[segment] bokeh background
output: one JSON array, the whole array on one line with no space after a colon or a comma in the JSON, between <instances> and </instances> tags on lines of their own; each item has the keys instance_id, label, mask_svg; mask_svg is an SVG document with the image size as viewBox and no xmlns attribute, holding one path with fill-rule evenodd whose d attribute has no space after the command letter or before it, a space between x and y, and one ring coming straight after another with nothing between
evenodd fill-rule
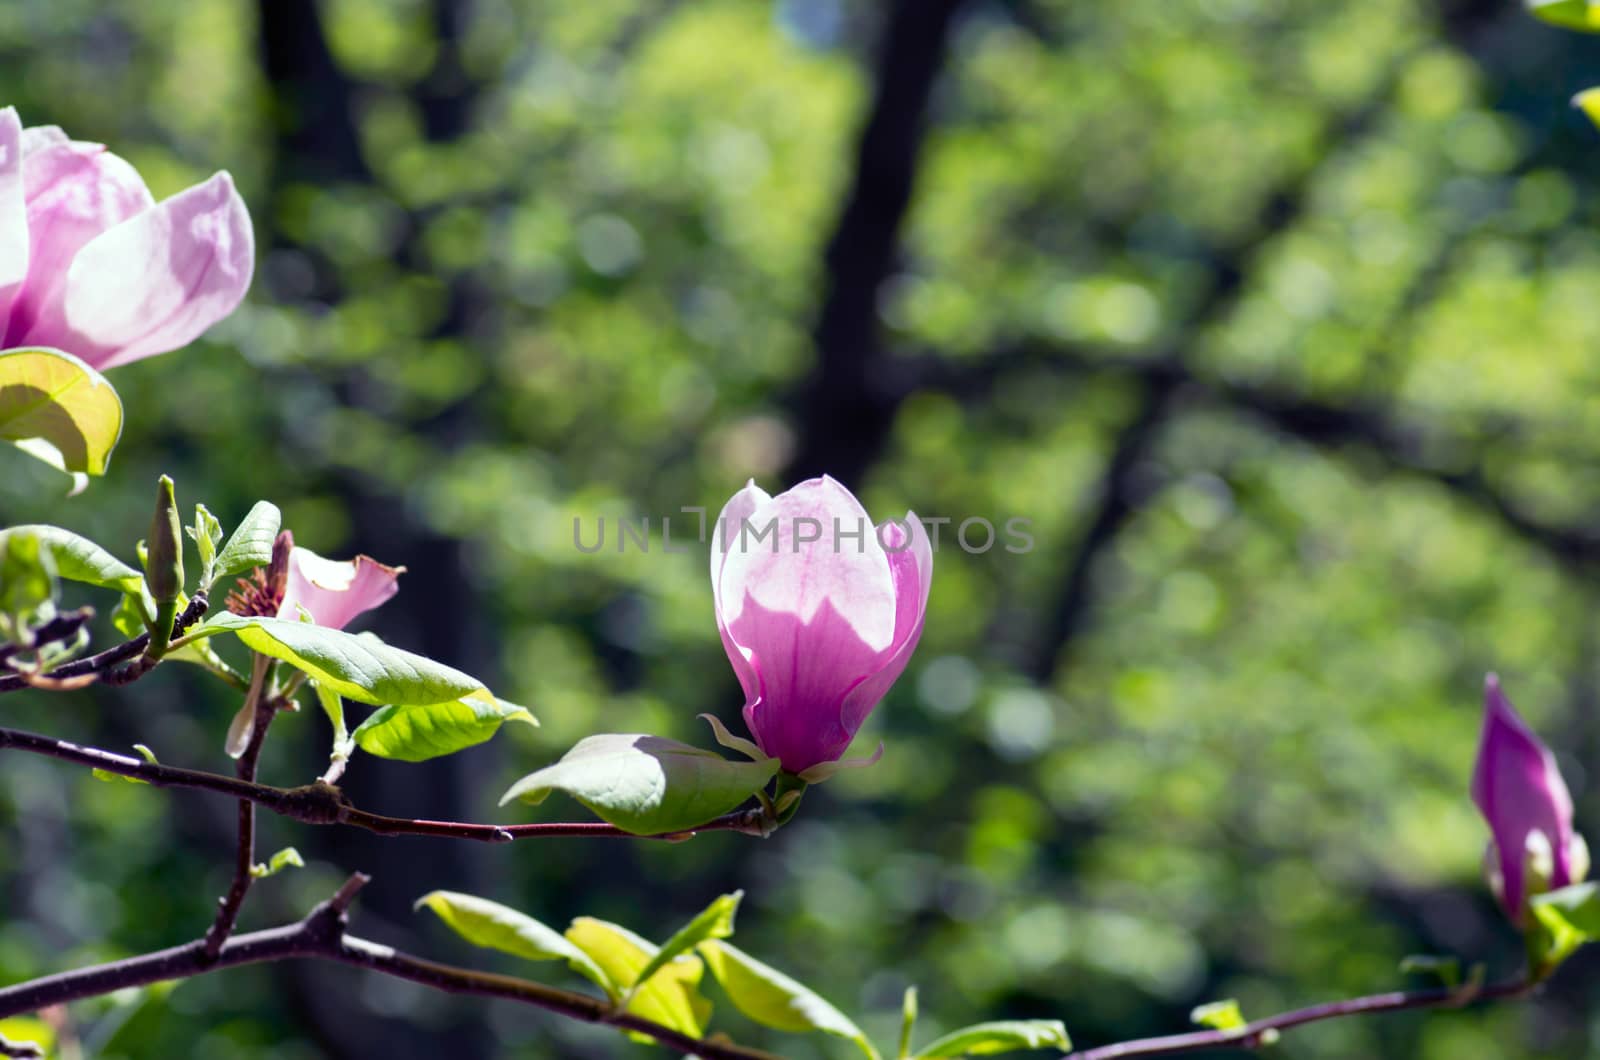
<instances>
[{"instance_id":1,"label":"bokeh background","mask_svg":"<svg viewBox=\"0 0 1600 1060\"><path fill-rule=\"evenodd\" d=\"M1597 829L1600 444L1600 139L1566 100L1600 77L1600 44L1535 23L1514 0L896 0L583 0L9 0L0 6L0 101L125 154L161 196L227 167L252 207L261 260L249 304L193 348L114 371L131 415L112 473L76 499L26 458L0 453L0 518L69 525L131 557L161 471L231 525L261 496L279 503L302 545L408 565L400 598L369 620L387 639L478 673L544 723L428 766L357 759L347 786L359 803L390 813L493 821L582 814L575 806L496 811L503 787L592 731L648 731L708 744L699 711L736 721L740 696L715 633L703 553L579 552L572 530L719 505L750 476L772 491L826 470L858 490L873 513L1031 520L1031 552L940 550L923 647L856 746L886 758L809 794L799 821L768 841L712 834L675 846L589 840L481 848L264 822L266 851L294 843L312 864L256 889L246 926L294 918L352 869L374 873L356 929L427 955L567 979L464 947L409 904L436 887L480 893L555 923L598 914L660 939L722 890L746 888L739 944L816 987L889 1043L903 986L921 985L925 1030L1004 1015L1063 1018L1080 1044L1183 1029L1193 1004L1236 996L1249 1014L1403 984L1402 955L1452 952L1512 974L1519 948L1478 878L1485 832L1466 796L1484 671L1498 668L1525 715L1558 747L1585 826ZM228 879L233 808L227 800L104 783L50 760L10 756L0 766L0 978L13 980L197 937ZM239 970L72 1010L80 1056L200 1058L643 1057L647 1048L508 1004L451 998L342 969L287 965ZM1596 959L1581 956L1535 1004L1323 1024L1285 1039L1285 1058L1585 1057L1600 1049ZM5 697L6 723L220 769L232 697L175 665L126 690ZM297 784L321 771L329 732L315 710L278 722L262 776ZM721 1004L716 1026L797 1059L849 1056L847 1044L763 1033Z\"/></svg>"}]
</instances>

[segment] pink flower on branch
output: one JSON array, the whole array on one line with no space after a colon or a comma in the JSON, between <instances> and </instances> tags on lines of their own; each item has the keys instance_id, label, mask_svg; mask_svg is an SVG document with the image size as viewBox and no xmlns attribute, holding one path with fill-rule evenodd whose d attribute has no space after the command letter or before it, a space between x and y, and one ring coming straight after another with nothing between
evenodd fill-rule
<instances>
[{"instance_id":1,"label":"pink flower on branch","mask_svg":"<svg viewBox=\"0 0 1600 1060\"><path fill-rule=\"evenodd\" d=\"M932 550L921 522L909 511L904 522L874 527L858 500L834 479L824 477L806 481L773 498L751 482L727 503L712 534L711 569L716 614L724 646L746 696L744 718L759 748L793 774L842 757L862 723L903 671L922 633L932 571Z\"/></svg>"},{"instance_id":2,"label":"pink flower on branch","mask_svg":"<svg viewBox=\"0 0 1600 1060\"><path fill-rule=\"evenodd\" d=\"M264 570L257 567L250 579L239 579L239 588L228 596L227 609L237 614L299 620L304 612L316 625L341 630L361 614L379 606L398 592L398 578L406 568L388 566L362 554L350 561L332 561L294 544L292 534L285 529L275 540L271 564Z\"/></svg>"},{"instance_id":3,"label":"pink flower on branch","mask_svg":"<svg viewBox=\"0 0 1600 1060\"><path fill-rule=\"evenodd\" d=\"M1484 723L1471 788L1472 797L1489 824L1493 836L1487 865L1491 886L1511 919L1522 925L1527 900L1543 892L1583 881L1589 870L1589 852L1583 839L1573 828L1574 804L1551 751L1518 715L1502 691L1496 674L1486 678Z\"/></svg>"},{"instance_id":4,"label":"pink flower on branch","mask_svg":"<svg viewBox=\"0 0 1600 1060\"><path fill-rule=\"evenodd\" d=\"M254 240L247 209L224 171L157 204L134 168L100 144L72 141L57 127L23 128L15 108L0 109L0 348L39 346L60 349L100 370L182 347L237 308L249 286L254 267Z\"/></svg>"}]
</instances>

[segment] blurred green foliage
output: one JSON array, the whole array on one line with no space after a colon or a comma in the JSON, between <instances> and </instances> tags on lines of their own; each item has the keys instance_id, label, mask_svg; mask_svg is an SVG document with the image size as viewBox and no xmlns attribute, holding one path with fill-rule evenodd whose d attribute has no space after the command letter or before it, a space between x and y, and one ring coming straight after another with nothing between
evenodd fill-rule
<instances>
[{"instance_id":1,"label":"blurred green foliage","mask_svg":"<svg viewBox=\"0 0 1600 1060\"><path fill-rule=\"evenodd\" d=\"M247 925L303 911L349 869L378 876L358 907L359 930L455 960L488 962L407 909L416 896L449 885L556 922L591 913L661 937L723 890L746 889L738 945L814 986L884 1043L896 1036L903 987L920 985L925 1035L984 1018L1062 1018L1079 1044L1183 1029L1194 1005L1233 996L1248 1014L1401 985L1404 954L1453 952L1512 973L1519 949L1477 876L1485 832L1465 795L1487 668L1561 754L1584 827L1599 821L1594 518L1600 498L1595 132L1565 101L1591 80L1597 42L1539 25L1510 0L1171 0L1160 5L972 0L958 22L937 88L900 258L876 295L886 371L919 369L858 489L872 513L1031 519L1032 552L967 554L943 538L922 649L856 746L889 745L883 762L812 791L796 822L768 841L709 834L686 844L528 843L488 851L264 825L266 850L294 843L312 864L260 885ZM160 197L227 167L251 204L263 257L249 304L192 349L114 371L129 422L109 476L75 499L24 456L0 452L0 522L58 522L132 554L160 472L231 525L261 496L279 503L299 542L330 556L363 550L413 571L374 625L390 641L471 670L542 719L435 768L359 759L351 789L375 810L491 820L503 788L594 731L648 731L707 745L701 710L735 721L740 697L715 632L702 550L665 554L660 519L682 535L751 476L774 490L807 440L836 428L795 411L816 362L811 336L888 7L863 1L361 0L17 0L0 6L0 101L129 157ZM98 780L55 763L12 756L0 777L0 980L195 938L227 880L230 804ZM499 1004L449 999L358 976L282 968L232 971L149 997L80 1005L64 1033L93 1056L297 1057L462 1054L517 1057L645 1055L619 1038ZM1328 1023L1285 1038L1295 1058L1587 1057L1600 1039L1593 957L1579 956L1534 1004ZM218 768L232 701L193 675L168 666L130 689L5 697L5 723ZM308 710L279 724L263 776L299 784L326 760L325 720ZM800 1058L848 1055L848 1045L777 1036L732 1020L734 1037ZM617 519L656 526L651 552L615 551ZM612 535L595 555L572 542L604 516Z\"/></svg>"}]
</instances>

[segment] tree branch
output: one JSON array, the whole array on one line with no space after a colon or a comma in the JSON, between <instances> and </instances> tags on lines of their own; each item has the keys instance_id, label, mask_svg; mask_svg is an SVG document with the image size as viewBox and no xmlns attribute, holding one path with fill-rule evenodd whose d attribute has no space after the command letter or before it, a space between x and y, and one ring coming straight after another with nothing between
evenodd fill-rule
<instances>
[{"instance_id":1,"label":"tree branch","mask_svg":"<svg viewBox=\"0 0 1600 1060\"><path fill-rule=\"evenodd\" d=\"M413 957L383 945L346 934L348 905L369 878L358 872L333 897L317 906L298 923L228 938L214 956L207 956L205 939L153 953L36 979L0 990L0 1018L166 980L188 978L229 967L295 959L316 959L356 966L453 993L513 1000L584 1022L607 1025L647 1035L663 1045L710 1060L778 1060L770 1054L722 1042L701 1040L641 1017L617 1010L604 1000L508 976L475 971Z\"/></svg>"},{"instance_id":2,"label":"tree branch","mask_svg":"<svg viewBox=\"0 0 1600 1060\"><path fill-rule=\"evenodd\" d=\"M10 749L49 757L143 781L157 787L201 790L236 798L305 824L319 825L346 824L384 835L415 835L499 843L529 838L555 838L606 837L678 841L703 831L731 831L754 836L766 836L772 829L759 808L728 813L690 830L641 837L604 822L562 822L500 825L390 817L355 808L338 788L321 782L294 788L281 788L244 779L156 763L30 732L0 728L0 750Z\"/></svg>"},{"instance_id":3,"label":"tree branch","mask_svg":"<svg viewBox=\"0 0 1600 1060\"><path fill-rule=\"evenodd\" d=\"M1216 1049L1254 1050L1274 1042L1279 1032L1315 1022L1363 1014L1434 1008L1459 1007L1480 1001L1521 999L1531 993L1534 987L1523 979L1478 988L1462 987L1410 992L1390 992L1312 1006L1261 1019L1231 1030L1211 1030L1133 1040L1069 1053L1063 1060L1118 1060L1129 1057L1167 1056Z\"/></svg>"}]
</instances>

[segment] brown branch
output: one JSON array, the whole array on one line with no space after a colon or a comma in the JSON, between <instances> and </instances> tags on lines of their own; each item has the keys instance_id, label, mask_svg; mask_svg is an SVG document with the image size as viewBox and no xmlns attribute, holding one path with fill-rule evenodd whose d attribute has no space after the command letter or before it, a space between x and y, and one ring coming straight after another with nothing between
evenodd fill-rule
<instances>
[{"instance_id":1,"label":"brown branch","mask_svg":"<svg viewBox=\"0 0 1600 1060\"><path fill-rule=\"evenodd\" d=\"M754 836L766 836L772 829L760 809L735 811L689 830L641 837L604 822L562 822L500 825L390 817L355 808L338 788L321 782L294 788L277 787L239 778L156 763L30 732L0 728L0 750L10 749L45 756L144 781L156 787L202 790L243 800L287 818L311 825L346 824L384 835L415 835L499 843L529 838L557 838L603 837L678 841L703 831L731 831Z\"/></svg>"},{"instance_id":2,"label":"brown branch","mask_svg":"<svg viewBox=\"0 0 1600 1060\"><path fill-rule=\"evenodd\" d=\"M620 1012L604 1000L507 976L471 970L421 959L346 933L348 904L368 878L356 873L330 899L318 905L299 923L231 937L214 956L207 954L205 939L162 951L54 975L0 989L0 1018L166 980L188 978L229 967L297 959L317 959L360 967L451 993L505 999L537 1007L583 1022L608 1025L649 1036L661 1044L709 1060L777 1060L771 1054L719 1041L705 1041L627 1012Z\"/></svg>"},{"instance_id":3,"label":"brown branch","mask_svg":"<svg viewBox=\"0 0 1600 1060\"><path fill-rule=\"evenodd\" d=\"M1118 1060L1129 1057L1167 1056L1216 1049L1254 1050L1274 1042L1279 1032L1315 1022L1363 1014L1461 1006L1479 1001L1521 999L1532 992L1534 986L1522 979L1478 988L1462 987L1411 992L1392 992L1310 1006L1258 1020L1230 1030L1209 1030L1127 1041L1066 1054L1065 1060Z\"/></svg>"},{"instance_id":4,"label":"brown branch","mask_svg":"<svg viewBox=\"0 0 1600 1060\"><path fill-rule=\"evenodd\" d=\"M234 875L228 892L220 901L217 916L205 938L204 952L214 960L235 926L244 901L255 878L255 803L246 797L238 801L237 848ZM266 685L272 671L273 659L256 653L252 660L253 673L245 709L253 711L250 735L236 765L236 776L241 782L254 783L260 756L269 726L282 704L275 696L268 695Z\"/></svg>"}]
</instances>

